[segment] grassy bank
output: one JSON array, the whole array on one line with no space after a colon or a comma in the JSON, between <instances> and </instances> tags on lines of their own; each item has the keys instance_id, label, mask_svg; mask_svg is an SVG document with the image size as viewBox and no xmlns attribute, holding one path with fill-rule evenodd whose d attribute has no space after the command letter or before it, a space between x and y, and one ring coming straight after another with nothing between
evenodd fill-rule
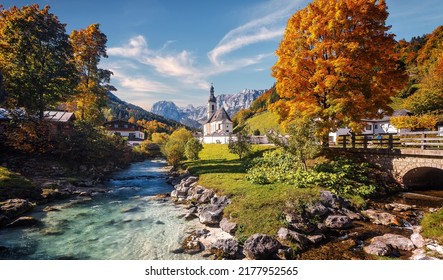
<instances>
[{"instance_id":1,"label":"grassy bank","mask_svg":"<svg viewBox=\"0 0 443 280\"><path fill-rule=\"evenodd\" d=\"M185 162L185 166L191 173L199 176L199 184L212 189L221 195L226 195L231 198L232 202L225 210L225 216L229 217L238 223L237 237L242 240L255 233L261 233L275 235L280 227L285 225L285 218L282 211L291 207L296 209L315 198L319 194L318 190L306 189L299 189L283 184L255 185L246 180L246 168L236 155L230 154L226 145L213 144L209 145L204 145L204 149L199 154L201 160ZM254 146L254 152L252 157L256 156L266 150L271 149L269 146Z\"/></svg>"},{"instance_id":2,"label":"grassy bank","mask_svg":"<svg viewBox=\"0 0 443 280\"><path fill-rule=\"evenodd\" d=\"M1 201L13 198L22 198L26 199L38 197L40 193L40 190L34 187L31 182L19 174L11 171L9 169L0 166L0 201Z\"/></svg>"},{"instance_id":3,"label":"grassy bank","mask_svg":"<svg viewBox=\"0 0 443 280\"><path fill-rule=\"evenodd\" d=\"M436 239L439 243L443 244L443 208L438 211L434 213L428 213L426 214L421 222L423 229L422 235L427 238Z\"/></svg>"}]
</instances>

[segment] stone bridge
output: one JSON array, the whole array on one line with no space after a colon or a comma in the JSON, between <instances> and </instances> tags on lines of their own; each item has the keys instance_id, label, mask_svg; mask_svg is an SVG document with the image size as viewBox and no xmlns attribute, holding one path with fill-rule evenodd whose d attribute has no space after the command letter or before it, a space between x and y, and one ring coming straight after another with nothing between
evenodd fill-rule
<instances>
[{"instance_id":1,"label":"stone bridge","mask_svg":"<svg viewBox=\"0 0 443 280\"><path fill-rule=\"evenodd\" d=\"M434 188L443 189L443 150L402 149L365 149L353 148L349 149L337 148L336 148L330 150L339 150L343 152L355 154L368 162L377 164L387 171L389 171L398 182L406 187L414 189L427 188Z\"/></svg>"}]
</instances>

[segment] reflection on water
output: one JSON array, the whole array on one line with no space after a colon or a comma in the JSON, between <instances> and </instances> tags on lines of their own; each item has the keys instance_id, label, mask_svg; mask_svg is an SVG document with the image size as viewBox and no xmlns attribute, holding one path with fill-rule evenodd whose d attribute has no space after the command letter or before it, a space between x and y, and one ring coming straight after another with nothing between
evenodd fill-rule
<instances>
[{"instance_id":1,"label":"reflection on water","mask_svg":"<svg viewBox=\"0 0 443 280\"><path fill-rule=\"evenodd\" d=\"M108 183L111 192L80 203L68 201L56 206L60 211L43 212L40 208L31 215L42 221L42 226L37 228L5 229L0 231L0 258L7 259L168 259L201 258L197 255L193 256L171 253L179 247L186 231L195 225L179 217L183 210L179 207L170 202L162 202L149 199L155 194L170 192L173 188L165 183L165 163L161 161L147 161L134 164L128 169L116 174Z\"/></svg>"}]
</instances>

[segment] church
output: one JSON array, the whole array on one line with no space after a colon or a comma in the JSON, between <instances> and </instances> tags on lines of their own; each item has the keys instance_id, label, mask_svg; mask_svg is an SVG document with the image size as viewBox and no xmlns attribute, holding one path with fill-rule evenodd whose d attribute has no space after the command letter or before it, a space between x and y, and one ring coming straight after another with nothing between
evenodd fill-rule
<instances>
[{"instance_id":1,"label":"church","mask_svg":"<svg viewBox=\"0 0 443 280\"><path fill-rule=\"evenodd\" d=\"M223 107L217 108L216 98L214 94L214 88L212 84L211 84L209 100L207 106L207 114L208 120L203 126L203 143L216 143L225 144L229 142L229 138L233 131L233 123L225 109Z\"/></svg>"}]
</instances>

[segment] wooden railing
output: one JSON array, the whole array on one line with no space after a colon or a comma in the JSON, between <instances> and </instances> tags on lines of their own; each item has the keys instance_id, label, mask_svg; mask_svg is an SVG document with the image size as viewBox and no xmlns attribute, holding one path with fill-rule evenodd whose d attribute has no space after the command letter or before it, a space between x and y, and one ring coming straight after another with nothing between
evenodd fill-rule
<instances>
[{"instance_id":1,"label":"wooden railing","mask_svg":"<svg viewBox=\"0 0 443 280\"><path fill-rule=\"evenodd\" d=\"M425 132L408 132L396 134L386 134L366 135L356 134L339 136L337 145L346 148L384 148L388 149L401 148L439 149L443 149L443 132L433 131L427 131Z\"/></svg>"},{"instance_id":2,"label":"wooden railing","mask_svg":"<svg viewBox=\"0 0 443 280\"><path fill-rule=\"evenodd\" d=\"M402 146L407 147L419 147L422 149L443 149L443 131L424 131L422 132L413 132L401 133L399 134L401 141Z\"/></svg>"}]
</instances>

